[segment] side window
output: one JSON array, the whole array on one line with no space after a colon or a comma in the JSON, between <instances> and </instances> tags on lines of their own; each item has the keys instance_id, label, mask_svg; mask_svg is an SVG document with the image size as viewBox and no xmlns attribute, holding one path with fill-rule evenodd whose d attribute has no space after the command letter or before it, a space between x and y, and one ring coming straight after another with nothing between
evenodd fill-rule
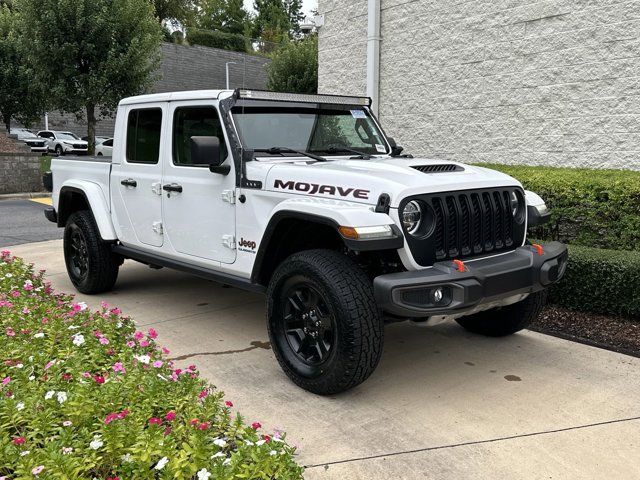
<instances>
[{"instance_id":1,"label":"side window","mask_svg":"<svg viewBox=\"0 0 640 480\"><path fill-rule=\"evenodd\" d=\"M160 108L143 109L131 110L128 116L126 143L126 157L128 162L133 163L157 164L159 159L160 139L161 135L162 111Z\"/></svg>"},{"instance_id":2,"label":"side window","mask_svg":"<svg viewBox=\"0 0 640 480\"><path fill-rule=\"evenodd\" d=\"M220 139L221 153L222 157L226 158L227 154L227 150L222 127L217 111L214 107L208 106L195 106L193 107L180 107L175 110L173 126L173 163L178 166L204 166L193 163L191 159L191 150L190 139L194 136L216 136Z\"/></svg>"},{"instance_id":3,"label":"side window","mask_svg":"<svg viewBox=\"0 0 640 480\"><path fill-rule=\"evenodd\" d=\"M111 147L113 146L113 139L109 139L104 142L103 143L104 146Z\"/></svg>"}]
</instances>

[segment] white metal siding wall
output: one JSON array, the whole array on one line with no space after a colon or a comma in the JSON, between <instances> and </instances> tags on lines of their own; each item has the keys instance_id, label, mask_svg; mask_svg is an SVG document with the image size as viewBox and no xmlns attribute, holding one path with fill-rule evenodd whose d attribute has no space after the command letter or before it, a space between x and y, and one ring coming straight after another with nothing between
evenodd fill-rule
<instances>
[{"instance_id":1,"label":"white metal siding wall","mask_svg":"<svg viewBox=\"0 0 640 480\"><path fill-rule=\"evenodd\" d=\"M484 161L511 163L640 169L640 2L612 0L558 0L540 1L492 0L457 2L445 0L382 0L382 32L380 86L380 116L385 129L412 153L471 162ZM364 94L366 74L366 1L319 0L319 11L325 15L325 26L320 29L320 92Z\"/></svg>"}]
</instances>

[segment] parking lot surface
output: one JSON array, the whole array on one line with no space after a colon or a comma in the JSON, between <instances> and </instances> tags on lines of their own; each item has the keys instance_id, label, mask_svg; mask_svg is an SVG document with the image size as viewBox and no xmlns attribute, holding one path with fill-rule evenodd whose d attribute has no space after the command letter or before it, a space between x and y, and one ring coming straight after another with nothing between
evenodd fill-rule
<instances>
[{"instance_id":1,"label":"parking lot surface","mask_svg":"<svg viewBox=\"0 0 640 480\"><path fill-rule=\"evenodd\" d=\"M387 327L384 354L379 368L367 382L349 392L333 397L318 397L295 387L282 373L269 346L265 323L265 298L177 272L154 269L127 260L114 291L98 297L77 296L96 309L103 299L132 316L141 328L153 327L160 333L160 342L171 350L170 356L184 366L194 362L210 381L222 390L249 422L260 421L267 429L282 428L287 432L289 442L300 447L299 463L308 466L305 476L311 479L463 479L555 478L560 479L640 479L640 359L627 356L531 332L500 339L477 337L450 323L427 328L401 323ZM60 240L18 246L9 250L48 271L49 278L58 290L74 293L64 267Z\"/></svg>"},{"instance_id":2,"label":"parking lot surface","mask_svg":"<svg viewBox=\"0 0 640 480\"><path fill-rule=\"evenodd\" d=\"M12 200L0 200L0 247L19 244L62 238L62 230L58 228L44 217L43 211L47 202L50 202L50 198L29 200L28 199Z\"/></svg>"}]
</instances>

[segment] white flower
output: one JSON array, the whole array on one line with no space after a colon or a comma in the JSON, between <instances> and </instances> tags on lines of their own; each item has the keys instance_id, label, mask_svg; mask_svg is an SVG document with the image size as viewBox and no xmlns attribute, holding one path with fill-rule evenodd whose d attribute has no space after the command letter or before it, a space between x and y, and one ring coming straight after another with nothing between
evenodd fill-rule
<instances>
[{"instance_id":1,"label":"white flower","mask_svg":"<svg viewBox=\"0 0 640 480\"><path fill-rule=\"evenodd\" d=\"M84 344L85 342L84 336L81 334L77 334L73 336L73 344L77 346L80 346Z\"/></svg>"},{"instance_id":2,"label":"white flower","mask_svg":"<svg viewBox=\"0 0 640 480\"><path fill-rule=\"evenodd\" d=\"M254 446L255 445L252 441L246 440L245 441L246 445L250 446Z\"/></svg>"},{"instance_id":3,"label":"white flower","mask_svg":"<svg viewBox=\"0 0 640 480\"><path fill-rule=\"evenodd\" d=\"M11 278L14 276L10 273L7 273L5 276L5 278Z\"/></svg>"},{"instance_id":4,"label":"white flower","mask_svg":"<svg viewBox=\"0 0 640 480\"><path fill-rule=\"evenodd\" d=\"M197 476L198 480L208 480L208 478L212 475L205 469L207 468L203 468L197 472Z\"/></svg>"},{"instance_id":5,"label":"white flower","mask_svg":"<svg viewBox=\"0 0 640 480\"><path fill-rule=\"evenodd\" d=\"M218 452L210 457L213 459L221 457L226 457L226 455L222 452Z\"/></svg>"},{"instance_id":6,"label":"white flower","mask_svg":"<svg viewBox=\"0 0 640 480\"><path fill-rule=\"evenodd\" d=\"M15 368L20 369L21 369L25 366L21 363L19 363L15 365Z\"/></svg>"},{"instance_id":7,"label":"white flower","mask_svg":"<svg viewBox=\"0 0 640 480\"><path fill-rule=\"evenodd\" d=\"M278 453L274 450L271 450L269 453L270 456L273 456L277 454Z\"/></svg>"},{"instance_id":8,"label":"white flower","mask_svg":"<svg viewBox=\"0 0 640 480\"><path fill-rule=\"evenodd\" d=\"M227 459L223 461L222 465L226 465L230 464L231 461L228 457Z\"/></svg>"},{"instance_id":9,"label":"white flower","mask_svg":"<svg viewBox=\"0 0 640 480\"><path fill-rule=\"evenodd\" d=\"M265 442L265 440L263 439L259 440L254 444L257 446L262 446Z\"/></svg>"},{"instance_id":10,"label":"white flower","mask_svg":"<svg viewBox=\"0 0 640 480\"><path fill-rule=\"evenodd\" d=\"M31 381L35 380L35 377L36 376L32 375L27 378Z\"/></svg>"},{"instance_id":11,"label":"white flower","mask_svg":"<svg viewBox=\"0 0 640 480\"><path fill-rule=\"evenodd\" d=\"M227 444L228 443L224 440L220 439L216 439L212 442L216 445L222 448L224 448Z\"/></svg>"},{"instance_id":12,"label":"white flower","mask_svg":"<svg viewBox=\"0 0 640 480\"><path fill-rule=\"evenodd\" d=\"M83 311L87 309L88 308L88 304L87 306L86 302L79 302L76 304L80 307L80 311Z\"/></svg>"},{"instance_id":13,"label":"white flower","mask_svg":"<svg viewBox=\"0 0 640 480\"><path fill-rule=\"evenodd\" d=\"M62 450L62 454L65 455L71 454L73 452L73 448L71 447L63 447Z\"/></svg>"},{"instance_id":14,"label":"white flower","mask_svg":"<svg viewBox=\"0 0 640 480\"><path fill-rule=\"evenodd\" d=\"M158 462L154 468L157 470L162 470L166 465L169 461L170 460L166 457L162 457Z\"/></svg>"},{"instance_id":15,"label":"white flower","mask_svg":"<svg viewBox=\"0 0 640 480\"><path fill-rule=\"evenodd\" d=\"M101 437L102 436L96 435L93 440L89 445L91 449L97 450L102 447L104 443L102 442Z\"/></svg>"},{"instance_id":16,"label":"white flower","mask_svg":"<svg viewBox=\"0 0 640 480\"><path fill-rule=\"evenodd\" d=\"M25 456L29 454L30 452L29 450L25 450L25 451L20 452L20 456Z\"/></svg>"},{"instance_id":17,"label":"white flower","mask_svg":"<svg viewBox=\"0 0 640 480\"><path fill-rule=\"evenodd\" d=\"M128 453L126 454L121 456L121 459L123 463L130 463L132 462L132 458L130 453Z\"/></svg>"},{"instance_id":18,"label":"white flower","mask_svg":"<svg viewBox=\"0 0 640 480\"><path fill-rule=\"evenodd\" d=\"M22 402L20 402L16 404L16 410L20 411L24 409L25 408L25 404Z\"/></svg>"},{"instance_id":19,"label":"white flower","mask_svg":"<svg viewBox=\"0 0 640 480\"><path fill-rule=\"evenodd\" d=\"M64 403L67 399L67 393L62 391L61 391L57 393L57 399L60 404Z\"/></svg>"},{"instance_id":20,"label":"white flower","mask_svg":"<svg viewBox=\"0 0 640 480\"><path fill-rule=\"evenodd\" d=\"M42 338L46 335L42 332L40 332L36 334L35 333L34 338Z\"/></svg>"},{"instance_id":21,"label":"white flower","mask_svg":"<svg viewBox=\"0 0 640 480\"><path fill-rule=\"evenodd\" d=\"M32 355L28 357L29 362L33 362L34 356Z\"/></svg>"},{"instance_id":22,"label":"white flower","mask_svg":"<svg viewBox=\"0 0 640 480\"><path fill-rule=\"evenodd\" d=\"M51 399L55 395L55 391L47 391L45 395L45 400L47 400Z\"/></svg>"},{"instance_id":23,"label":"white flower","mask_svg":"<svg viewBox=\"0 0 640 480\"><path fill-rule=\"evenodd\" d=\"M68 328L68 330L74 330L80 328L79 326L71 325Z\"/></svg>"},{"instance_id":24,"label":"white flower","mask_svg":"<svg viewBox=\"0 0 640 480\"><path fill-rule=\"evenodd\" d=\"M123 325L122 322L118 322L116 325L116 328L120 329L122 326Z\"/></svg>"},{"instance_id":25,"label":"white flower","mask_svg":"<svg viewBox=\"0 0 640 480\"><path fill-rule=\"evenodd\" d=\"M164 381L168 381L168 379L162 375L161 374L157 374L158 375L156 376Z\"/></svg>"},{"instance_id":26,"label":"white flower","mask_svg":"<svg viewBox=\"0 0 640 480\"><path fill-rule=\"evenodd\" d=\"M137 360L144 364L149 364L150 360L150 356L146 355L141 355L135 357Z\"/></svg>"}]
</instances>

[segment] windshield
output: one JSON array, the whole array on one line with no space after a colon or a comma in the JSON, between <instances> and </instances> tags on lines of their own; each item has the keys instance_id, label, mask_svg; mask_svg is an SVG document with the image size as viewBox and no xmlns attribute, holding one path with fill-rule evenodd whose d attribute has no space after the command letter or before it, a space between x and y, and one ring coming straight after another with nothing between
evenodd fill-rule
<instances>
[{"instance_id":1,"label":"windshield","mask_svg":"<svg viewBox=\"0 0 640 480\"><path fill-rule=\"evenodd\" d=\"M65 140L79 140L80 138L74 134L70 132L58 132L56 135L58 139Z\"/></svg>"},{"instance_id":2,"label":"windshield","mask_svg":"<svg viewBox=\"0 0 640 480\"><path fill-rule=\"evenodd\" d=\"M247 149L259 150L277 147L324 154L345 155L353 154L353 151L371 155L388 153L387 145L381 132L367 111L359 107L351 107L343 108L328 106L322 108L288 107L264 107L245 106L233 108L232 112L242 145Z\"/></svg>"}]
</instances>

